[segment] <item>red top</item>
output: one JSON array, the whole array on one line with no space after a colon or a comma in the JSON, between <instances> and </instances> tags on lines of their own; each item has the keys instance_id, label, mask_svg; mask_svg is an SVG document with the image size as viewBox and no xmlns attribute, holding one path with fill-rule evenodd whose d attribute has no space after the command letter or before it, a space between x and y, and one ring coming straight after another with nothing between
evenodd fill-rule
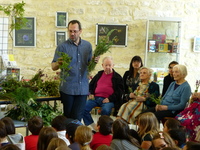
<instances>
[{"instance_id":1,"label":"red top","mask_svg":"<svg viewBox=\"0 0 200 150\"><path fill-rule=\"evenodd\" d=\"M25 139L25 146L26 150L37 150L37 146L38 140L39 135L31 135L27 136L23 139Z\"/></svg>"},{"instance_id":2,"label":"red top","mask_svg":"<svg viewBox=\"0 0 200 150\"><path fill-rule=\"evenodd\" d=\"M95 96L97 96L107 98L111 95L112 95L114 91L113 88L112 81L113 73L107 74L106 75L104 71L102 75L100 78L97 83L97 86L95 90Z\"/></svg>"},{"instance_id":3,"label":"red top","mask_svg":"<svg viewBox=\"0 0 200 150\"><path fill-rule=\"evenodd\" d=\"M99 132L98 132L93 135L92 143L91 141L90 146L92 150L96 150L99 146L104 144L110 146L110 144L112 140L112 135L108 134L110 135L103 135Z\"/></svg>"}]
</instances>

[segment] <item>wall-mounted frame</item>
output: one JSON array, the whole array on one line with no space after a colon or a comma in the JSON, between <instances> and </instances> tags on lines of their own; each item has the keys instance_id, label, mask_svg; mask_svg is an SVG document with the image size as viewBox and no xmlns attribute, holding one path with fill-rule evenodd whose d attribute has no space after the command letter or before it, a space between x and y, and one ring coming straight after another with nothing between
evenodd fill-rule
<instances>
[{"instance_id":1,"label":"wall-mounted frame","mask_svg":"<svg viewBox=\"0 0 200 150\"><path fill-rule=\"evenodd\" d=\"M56 20L55 24L57 28L66 28L68 23L68 13L67 12L63 12L60 11L56 12Z\"/></svg>"},{"instance_id":2,"label":"wall-mounted frame","mask_svg":"<svg viewBox=\"0 0 200 150\"><path fill-rule=\"evenodd\" d=\"M64 42L65 40L66 42L66 32L64 31L56 31L55 34L55 44L56 46Z\"/></svg>"},{"instance_id":3,"label":"wall-mounted frame","mask_svg":"<svg viewBox=\"0 0 200 150\"><path fill-rule=\"evenodd\" d=\"M26 25L24 25L21 29L17 30L14 30L14 47L35 47L36 45L36 21L35 17L25 17L27 20Z\"/></svg>"},{"instance_id":4,"label":"wall-mounted frame","mask_svg":"<svg viewBox=\"0 0 200 150\"><path fill-rule=\"evenodd\" d=\"M200 52L200 36L195 36L194 39L193 51L196 52Z\"/></svg>"},{"instance_id":5,"label":"wall-mounted frame","mask_svg":"<svg viewBox=\"0 0 200 150\"><path fill-rule=\"evenodd\" d=\"M128 29L128 25L126 24L96 24L96 46L98 43L99 39L104 38L105 38L108 32L114 29L115 29L109 37L108 41L113 40L113 46L119 46L126 47L127 45L127 39Z\"/></svg>"}]
</instances>

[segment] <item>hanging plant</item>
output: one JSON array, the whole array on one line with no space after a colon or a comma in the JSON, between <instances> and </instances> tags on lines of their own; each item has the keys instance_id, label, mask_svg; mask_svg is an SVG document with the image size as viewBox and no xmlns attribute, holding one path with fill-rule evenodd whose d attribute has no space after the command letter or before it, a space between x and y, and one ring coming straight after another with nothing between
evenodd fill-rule
<instances>
[{"instance_id":1,"label":"hanging plant","mask_svg":"<svg viewBox=\"0 0 200 150\"><path fill-rule=\"evenodd\" d=\"M0 11L3 11L7 16L11 18L11 22L9 35L10 35L12 38L11 33L14 29L18 30L22 28L26 23L27 22L26 18L24 18L25 9L24 8L25 4L23 0L21 3L10 4L6 6L0 5Z\"/></svg>"},{"instance_id":2,"label":"hanging plant","mask_svg":"<svg viewBox=\"0 0 200 150\"><path fill-rule=\"evenodd\" d=\"M110 48L113 44L113 42L116 37L115 36L112 40L108 41L108 40L110 36L116 29L113 29L107 33L106 37L98 40L98 43L93 53L94 53L93 56L93 57L88 66L88 72L90 72L94 70L96 66L97 63L95 62L95 58L101 55L102 55L108 51L109 51Z\"/></svg>"}]
</instances>

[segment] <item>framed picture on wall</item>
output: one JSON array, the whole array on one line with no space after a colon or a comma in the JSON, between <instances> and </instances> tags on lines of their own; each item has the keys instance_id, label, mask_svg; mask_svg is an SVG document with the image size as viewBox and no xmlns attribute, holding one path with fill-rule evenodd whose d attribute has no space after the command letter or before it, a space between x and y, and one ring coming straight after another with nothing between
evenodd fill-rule
<instances>
[{"instance_id":1,"label":"framed picture on wall","mask_svg":"<svg viewBox=\"0 0 200 150\"><path fill-rule=\"evenodd\" d=\"M195 36L194 39L193 51L196 52L200 52L200 36Z\"/></svg>"},{"instance_id":2,"label":"framed picture on wall","mask_svg":"<svg viewBox=\"0 0 200 150\"><path fill-rule=\"evenodd\" d=\"M55 44L56 46L64 42L65 40L66 42L66 32L64 31L56 31L55 34Z\"/></svg>"},{"instance_id":3,"label":"framed picture on wall","mask_svg":"<svg viewBox=\"0 0 200 150\"><path fill-rule=\"evenodd\" d=\"M126 47L127 45L127 39L128 29L128 25L126 24L96 24L96 44L97 46L98 42L101 38L105 38L109 32L109 31L113 30L113 31L110 36L109 34L108 41L113 41L113 46L119 46Z\"/></svg>"},{"instance_id":4,"label":"framed picture on wall","mask_svg":"<svg viewBox=\"0 0 200 150\"><path fill-rule=\"evenodd\" d=\"M56 20L55 24L56 22L56 27L61 28L66 28L68 23L68 13L66 12L62 12L58 11L57 13L56 11Z\"/></svg>"},{"instance_id":5,"label":"framed picture on wall","mask_svg":"<svg viewBox=\"0 0 200 150\"><path fill-rule=\"evenodd\" d=\"M14 30L14 47L35 47L36 45L36 21L35 17L25 17L27 21L25 25L20 29L18 30Z\"/></svg>"}]
</instances>

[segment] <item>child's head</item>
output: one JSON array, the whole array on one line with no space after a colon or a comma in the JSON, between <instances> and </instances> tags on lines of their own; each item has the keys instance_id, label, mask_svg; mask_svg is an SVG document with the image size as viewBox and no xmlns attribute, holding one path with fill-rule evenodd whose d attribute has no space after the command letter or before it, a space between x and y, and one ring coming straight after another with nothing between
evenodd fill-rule
<instances>
[{"instance_id":1,"label":"child's head","mask_svg":"<svg viewBox=\"0 0 200 150\"><path fill-rule=\"evenodd\" d=\"M43 122L42 118L38 116L35 116L31 118L28 122L28 128L30 132L34 135L39 135L40 130L43 128Z\"/></svg>"},{"instance_id":2,"label":"child's head","mask_svg":"<svg viewBox=\"0 0 200 150\"><path fill-rule=\"evenodd\" d=\"M49 144L48 145L47 150L54 150L58 147L63 145L66 146L68 145L66 143L63 139L59 138L52 138Z\"/></svg>"},{"instance_id":3,"label":"child's head","mask_svg":"<svg viewBox=\"0 0 200 150\"><path fill-rule=\"evenodd\" d=\"M75 132L78 126L81 126L78 124L72 123L68 123L70 124L67 124L66 129L66 138L71 142L69 143L74 143Z\"/></svg>"},{"instance_id":4,"label":"child's head","mask_svg":"<svg viewBox=\"0 0 200 150\"><path fill-rule=\"evenodd\" d=\"M58 135L56 131L53 127L43 127L40 132L39 135L37 146L37 149L40 150L46 150L49 143L50 143L51 139L55 137L58 138Z\"/></svg>"},{"instance_id":5,"label":"child's head","mask_svg":"<svg viewBox=\"0 0 200 150\"><path fill-rule=\"evenodd\" d=\"M154 134L158 132L159 130L159 124L157 119L153 113L149 112L145 113L143 113L139 115L138 120L138 124L139 128L138 132L141 137L146 133Z\"/></svg>"},{"instance_id":6,"label":"child's head","mask_svg":"<svg viewBox=\"0 0 200 150\"><path fill-rule=\"evenodd\" d=\"M6 127L3 121L0 120L0 139L2 139L6 137L7 136Z\"/></svg>"},{"instance_id":7,"label":"child's head","mask_svg":"<svg viewBox=\"0 0 200 150\"><path fill-rule=\"evenodd\" d=\"M172 129L180 129L182 127L179 121L173 118L169 119L164 123L164 126L163 131L166 132L167 132Z\"/></svg>"},{"instance_id":8,"label":"child's head","mask_svg":"<svg viewBox=\"0 0 200 150\"><path fill-rule=\"evenodd\" d=\"M102 115L101 117L100 115L98 122L97 121L97 126L99 130L100 133L104 135L107 135L111 133L112 123L113 125L113 119L110 117L106 115Z\"/></svg>"},{"instance_id":9,"label":"child's head","mask_svg":"<svg viewBox=\"0 0 200 150\"><path fill-rule=\"evenodd\" d=\"M79 142L80 147L85 149L90 149L90 146L89 145L92 140L93 134L91 128L90 128L86 126L80 126L76 129L75 134L75 140L78 144Z\"/></svg>"},{"instance_id":10,"label":"child's head","mask_svg":"<svg viewBox=\"0 0 200 150\"><path fill-rule=\"evenodd\" d=\"M190 141L188 142L187 142L183 149L184 150L200 150L200 143Z\"/></svg>"},{"instance_id":11,"label":"child's head","mask_svg":"<svg viewBox=\"0 0 200 150\"><path fill-rule=\"evenodd\" d=\"M159 150L165 147L177 147L175 143L171 137L170 137L168 133L164 132L159 132L155 134L154 134L152 142L152 144L155 150Z\"/></svg>"},{"instance_id":12,"label":"child's head","mask_svg":"<svg viewBox=\"0 0 200 150\"><path fill-rule=\"evenodd\" d=\"M181 129L172 129L168 131L168 132L170 136L174 141L178 147L183 148L183 146L186 142L186 134L185 130Z\"/></svg>"},{"instance_id":13,"label":"child's head","mask_svg":"<svg viewBox=\"0 0 200 150\"><path fill-rule=\"evenodd\" d=\"M4 123L6 127L6 131L8 135L13 134L15 134L15 128L13 120L9 117L5 117L1 119Z\"/></svg>"},{"instance_id":14,"label":"child's head","mask_svg":"<svg viewBox=\"0 0 200 150\"><path fill-rule=\"evenodd\" d=\"M52 119L51 126L58 131L66 130L67 120L68 119L64 116L62 115L58 115L60 116L56 116L53 120Z\"/></svg>"}]
</instances>

